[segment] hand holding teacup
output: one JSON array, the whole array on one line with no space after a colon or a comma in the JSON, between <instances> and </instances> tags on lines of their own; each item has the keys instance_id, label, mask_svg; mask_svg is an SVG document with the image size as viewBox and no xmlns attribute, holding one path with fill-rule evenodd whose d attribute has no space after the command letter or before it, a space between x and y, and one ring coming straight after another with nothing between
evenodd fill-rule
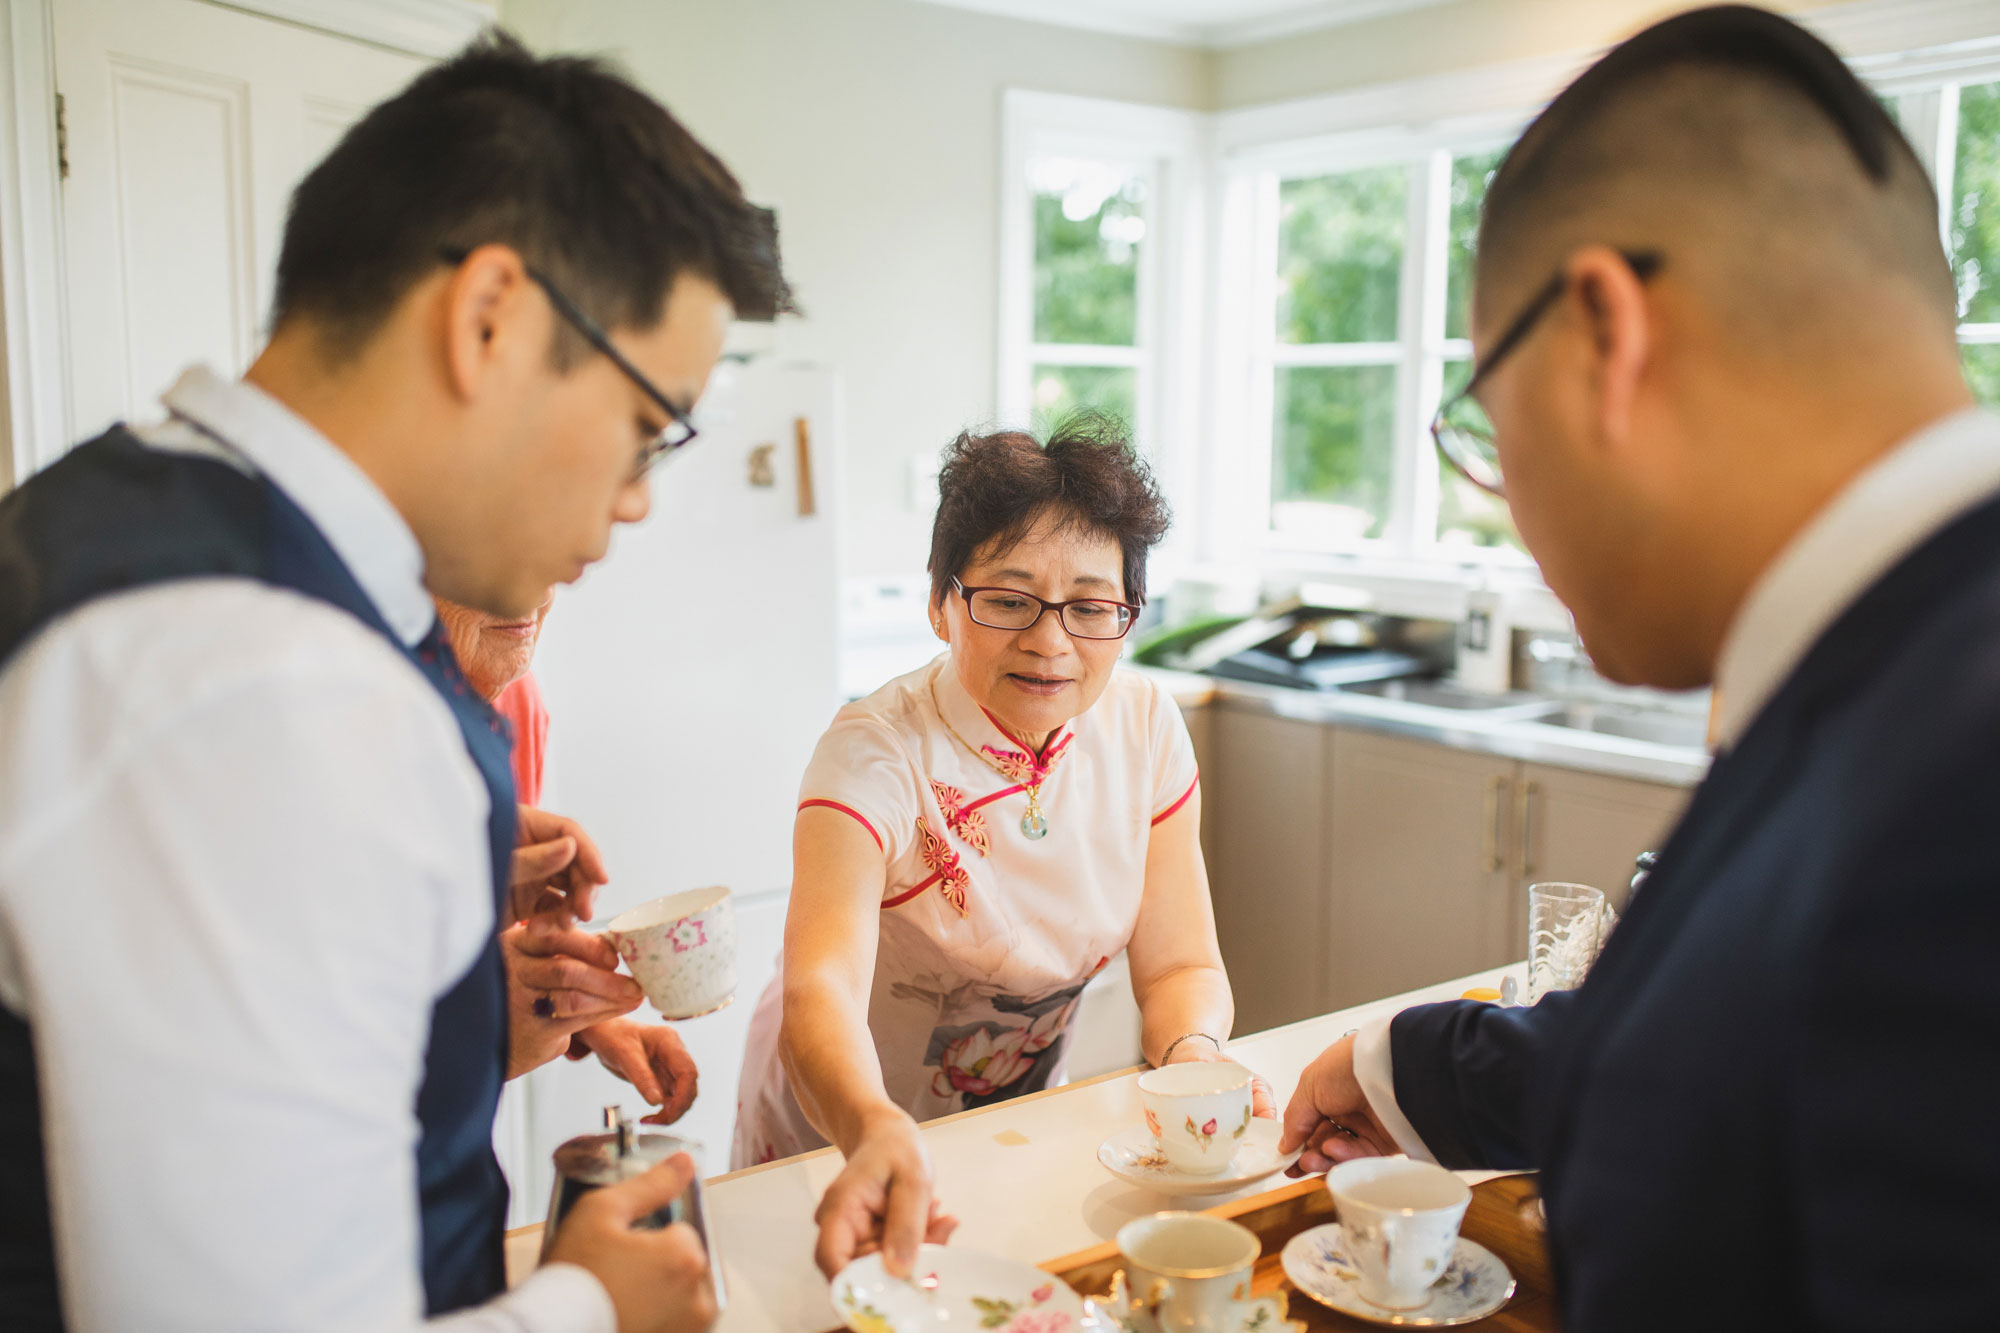
<instances>
[{"instance_id":1,"label":"hand holding teacup","mask_svg":"<svg viewBox=\"0 0 2000 1333\"><path fill-rule=\"evenodd\" d=\"M1402 1150L1376 1119L1353 1071L1354 1036L1350 1034L1328 1048L1305 1069L1285 1112L1281 1151L1302 1150L1302 1156L1287 1172L1297 1177L1327 1171L1337 1164L1353 1158L1396 1154Z\"/></svg>"}]
</instances>

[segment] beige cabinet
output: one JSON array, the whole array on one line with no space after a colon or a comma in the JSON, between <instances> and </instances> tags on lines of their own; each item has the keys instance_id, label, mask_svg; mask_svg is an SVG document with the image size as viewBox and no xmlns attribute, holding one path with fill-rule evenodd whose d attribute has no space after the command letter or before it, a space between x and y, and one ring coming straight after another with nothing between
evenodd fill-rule
<instances>
[{"instance_id":1,"label":"beige cabinet","mask_svg":"<svg viewBox=\"0 0 2000 1333\"><path fill-rule=\"evenodd\" d=\"M1219 941L1236 1002L1235 1032L1254 1033L1318 1013L1327 902L1325 888L1328 786L1325 772L1327 729L1319 724L1280 718L1223 703L1207 709L1210 755L1203 772L1204 834Z\"/></svg>"},{"instance_id":2,"label":"beige cabinet","mask_svg":"<svg viewBox=\"0 0 2000 1333\"><path fill-rule=\"evenodd\" d=\"M1690 795L1686 789L1507 759L1369 730L1281 718L1223 701L1204 710L1204 837L1221 947L1237 1001L1237 1033L1252 1032L1522 959L1525 953L1527 888L1532 881L1567 880L1601 887L1622 907L1636 854L1659 846Z\"/></svg>"},{"instance_id":3,"label":"beige cabinet","mask_svg":"<svg viewBox=\"0 0 2000 1333\"><path fill-rule=\"evenodd\" d=\"M1322 951L1325 962L1318 1008L1329 1011L1506 963L1518 955L1507 841L1510 790L1517 765L1511 760L1360 730L1329 728L1324 731L1331 754L1330 830L1325 897L1328 908Z\"/></svg>"},{"instance_id":4,"label":"beige cabinet","mask_svg":"<svg viewBox=\"0 0 2000 1333\"><path fill-rule=\"evenodd\" d=\"M1659 848L1692 794L1685 789L1536 764L1522 764L1516 781L1514 840L1519 919L1525 921L1527 885L1538 881L1567 881L1601 888L1622 911L1638 852Z\"/></svg>"}]
</instances>

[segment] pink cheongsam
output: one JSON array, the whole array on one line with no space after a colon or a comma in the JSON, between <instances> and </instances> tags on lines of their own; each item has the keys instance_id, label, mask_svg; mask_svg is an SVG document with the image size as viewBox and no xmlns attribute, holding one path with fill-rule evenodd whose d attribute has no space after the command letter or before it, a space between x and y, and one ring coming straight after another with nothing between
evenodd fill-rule
<instances>
[{"instance_id":1,"label":"pink cheongsam","mask_svg":"<svg viewBox=\"0 0 2000 1333\"><path fill-rule=\"evenodd\" d=\"M1193 749L1177 705L1155 682L1119 668L1098 701L1037 751L1011 735L965 693L946 655L842 709L819 744L801 786L801 807L826 806L856 820L881 845L888 868L868 1018L890 1097L921 1122L1061 1084L1069 1033L1084 985L1130 941L1140 909L1150 829L1188 801L1198 780ZM783 974L765 989L750 1026L731 1164L738 1168L825 1146L796 1103L778 1056Z\"/></svg>"}]
</instances>

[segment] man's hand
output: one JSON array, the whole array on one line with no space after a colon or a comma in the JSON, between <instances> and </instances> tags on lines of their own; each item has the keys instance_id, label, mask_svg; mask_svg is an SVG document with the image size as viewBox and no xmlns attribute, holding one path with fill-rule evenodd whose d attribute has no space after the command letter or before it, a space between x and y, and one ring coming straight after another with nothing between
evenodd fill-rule
<instances>
[{"instance_id":1,"label":"man's hand","mask_svg":"<svg viewBox=\"0 0 2000 1333\"><path fill-rule=\"evenodd\" d=\"M1236 1061L1218 1047L1207 1041L1197 1039L1180 1042L1166 1063L1171 1064L1194 1062ZM1264 1078L1252 1072L1252 1092L1253 1114L1259 1118L1276 1119L1275 1099L1271 1086Z\"/></svg>"},{"instance_id":2,"label":"man's hand","mask_svg":"<svg viewBox=\"0 0 2000 1333\"><path fill-rule=\"evenodd\" d=\"M620 1333L700 1333L713 1323L718 1312L707 1256L698 1235L684 1223L657 1231L634 1229L632 1224L672 1202L686 1190L696 1171L690 1157L683 1152L629 1181L593 1190L578 1201L565 1218L549 1252L547 1261L574 1263L594 1274L612 1299Z\"/></svg>"},{"instance_id":3,"label":"man's hand","mask_svg":"<svg viewBox=\"0 0 2000 1333\"><path fill-rule=\"evenodd\" d=\"M511 865L511 906L513 922L539 914L564 917L563 924L592 919L598 887L609 881L598 847L574 820L525 805L517 806L517 837Z\"/></svg>"},{"instance_id":4,"label":"man's hand","mask_svg":"<svg viewBox=\"0 0 2000 1333\"><path fill-rule=\"evenodd\" d=\"M1401 1149L1375 1119L1352 1070L1354 1038L1351 1034L1327 1049L1305 1070L1285 1113L1280 1152L1303 1148L1302 1157L1287 1173L1294 1176L1327 1171L1336 1163L1359 1157L1397 1154Z\"/></svg>"},{"instance_id":5,"label":"man's hand","mask_svg":"<svg viewBox=\"0 0 2000 1333\"><path fill-rule=\"evenodd\" d=\"M643 1118L643 1123L673 1124L687 1112L697 1095L698 1068L676 1032L666 1025L610 1020L584 1029L577 1035L609 1071L632 1084L642 1097L658 1109Z\"/></svg>"},{"instance_id":6,"label":"man's hand","mask_svg":"<svg viewBox=\"0 0 2000 1333\"><path fill-rule=\"evenodd\" d=\"M543 915L512 926L499 936L508 976L510 1041L507 1077L512 1079L566 1052L576 1033L634 1010L644 999L638 984L617 971L619 957L605 939L563 924L561 918Z\"/></svg>"},{"instance_id":7,"label":"man's hand","mask_svg":"<svg viewBox=\"0 0 2000 1333\"><path fill-rule=\"evenodd\" d=\"M893 1276L909 1277L922 1242L944 1244L958 1225L956 1218L943 1215L934 1194L931 1165L914 1120L898 1109L871 1121L843 1170L824 1195L814 1218L821 1231L815 1257L822 1272L831 1278L856 1257L883 1249L885 1267Z\"/></svg>"}]
</instances>

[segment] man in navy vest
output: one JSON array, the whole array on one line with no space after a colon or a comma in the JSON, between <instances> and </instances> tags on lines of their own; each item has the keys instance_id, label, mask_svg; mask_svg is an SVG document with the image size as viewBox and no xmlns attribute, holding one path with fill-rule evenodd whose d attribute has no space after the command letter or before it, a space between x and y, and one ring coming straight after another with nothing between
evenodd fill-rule
<instances>
[{"instance_id":1,"label":"man in navy vest","mask_svg":"<svg viewBox=\"0 0 2000 1333\"><path fill-rule=\"evenodd\" d=\"M1766 12L1730 6L1669 19L1611 53L1546 109L1497 172L1482 217L1474 295L1475 396L1441 413L1439 441L1470 476L1504 492L1522 535L1606 675L1665 688L1717 687L1721 752L1583 987L1520 1009L1461 1002L1412 1008L1333 1046L1308 1069L1286 1113L1286 1145L1306 1147L1302 1169L1398 1147L1453 1167L1539 1167L1566 1331L1991 1328L1999 1305L2000 989L2000 421L1972 407L1955 338L1958 293L1939 241L1938 204L1920 161L1873 96L1818 39Z\"/></svg>"},{"instance_id":2,"label":"man in navy vest","mask_svg":"<svg viewBox=\"0 0 2000 1333\"><path fill-rule=\"evenodd\" d=\"M733 313L766 314L789 304L771 225L717 160L650 98L592 61L538 59L492 36L364 117L296 192L278 265L273 338L240 383L195 368L165 396L165 422L92 440L0 503L0 1323L11 1330L409 1329L448 1313L454 1330L700 1330L716 1309L699 1240L685 1226L650 1232L631 1226L682 1192L692 1169L685 1156L578 1204L537 1274L505 1295L500 1235L507 1193L489 1143L507 1047L505 979L496 939L516 830L504 726L460 675L433 619L432 596L520 618L606 553L612 528L648 512L647 467L682 442Z\"/></svg>"}]
</instances>

